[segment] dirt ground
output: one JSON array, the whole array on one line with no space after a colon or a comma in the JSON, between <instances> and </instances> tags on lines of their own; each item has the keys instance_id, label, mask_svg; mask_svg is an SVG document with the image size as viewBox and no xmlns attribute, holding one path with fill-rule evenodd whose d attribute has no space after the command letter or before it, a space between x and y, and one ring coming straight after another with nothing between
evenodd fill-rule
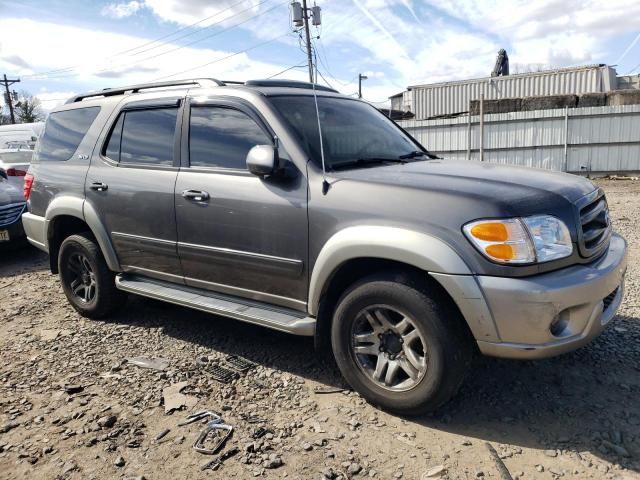
<instances>
[{"instance_id":1,"label":"dirt ground","mask_svg":"<svg viewBox=\"0 0 640 480\"><path fill-rule=\"evenodd\" d=\"M486 444L492 444L513 479L640 479L640 226L640 181L604 181L616 227L631 244L625 301L611 326L589 346L557 358L532 363L479 358L458 396L435 414L421 418L401 418L376 410L351 391L317 392L317 387L345 387L335 366L327 358L314 355L312 341L141 298L131 298L122 312L108 321L91 321L78 316L67 303L56 277L49 273L47 257L30 248L0 254L0 479L30 478L147 478L273 478L488 479L504 480ZM203 424L177 425L188 413L204 409L216 410L235 429L223 451L240 450L216 469L201 469L213 458L196 452L191 446ZM230 354L243 356L258 365L229 386L213 380L210 367ZM181 399L193 407L165 414L163 388L186 381ZM138 356L159 357L169 360L165 371L140 368L125 359ZM253 440L255 430L262 426L271 431ZM155 438L170 428L162 439Z\"/></svg>"}]
</instances>

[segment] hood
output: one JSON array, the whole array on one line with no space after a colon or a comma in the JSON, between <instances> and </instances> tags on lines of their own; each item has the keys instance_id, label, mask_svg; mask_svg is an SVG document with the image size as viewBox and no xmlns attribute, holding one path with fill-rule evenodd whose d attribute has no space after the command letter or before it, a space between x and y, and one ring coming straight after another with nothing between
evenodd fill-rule
<instances>
[{"instance_id":1,"label":"hood","mask_svg":"<svg viewBox=\"0 0 640 480\"><path fill-rule=\"evenodd\" d=\"M6 180L0 178L0 208L10 204L21 203L25 203L23 192L14 186Z\"/></svg>"},{"instance_id":2,"label":"hood","mask_svg":"<svg viewBox=\"0 0 640 480\"><path fill-rule=\"evenodd\" d=\"M463 197L470 197L515 208L519 205L530 206L538 201L545 203L559 196L572 203L597 188L588 180L579 176L545 170L469 161L430 160L357 169L334 172L335 176L344 179L383 184L392 186L440 192Z\"/></svg>"}]
</instances>

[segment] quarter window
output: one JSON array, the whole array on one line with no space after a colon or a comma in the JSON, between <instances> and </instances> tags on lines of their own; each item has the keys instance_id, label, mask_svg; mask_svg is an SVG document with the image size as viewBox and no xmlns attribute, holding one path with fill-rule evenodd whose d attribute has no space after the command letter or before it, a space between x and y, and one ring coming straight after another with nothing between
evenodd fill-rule
<instances>
[{"instance_id":1,"label":"quarter window","mask_svg":"<svg viewBox=\"0 0 640 480\"><path fill-rule=\"evenodd\" d=\"M248 115L238 110L222 107L193 106L191 110L189 141L190 162L191 166L227 168L232 169L246 169L246 156L250 149L257 145L272 144L272 140L258 124Z\"/></svg>"},{"instance_id":2,"label":"quarter window","mask_svg":"<svg viewBox=\"0 0 640 480\"><path fill-rule=\"evenodd\" d=\"M70 159L78 148L82 140L100 111L100 107L87 107L51 113L47 120L44 133L39 141L38 154L38 159L42 161L66 161Z\"/></svg>"},{"instance_id":3,"label":"quarter window","mask_svg":"<svg viewBox=\"0 0 640 480\"><path fill-rule=\"evenodd\" d=\"M104 154L112 160L125 164L173 166L176 125L178 108L158 108L148 110L134 110L122 112L113 128L105 149Z\"/></svg>"}]
</instances>

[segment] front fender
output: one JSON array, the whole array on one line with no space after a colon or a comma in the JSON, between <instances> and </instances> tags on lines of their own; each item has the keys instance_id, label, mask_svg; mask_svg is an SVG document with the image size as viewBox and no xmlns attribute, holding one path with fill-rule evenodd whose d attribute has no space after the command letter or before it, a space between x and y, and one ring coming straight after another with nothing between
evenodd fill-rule
<instances>
[{"instance_id":1,"label":"front fender","mask_svg":"<svg viewBox=\"0 0 640 480\"><path fill-rule=\"evenodd\" d=\"M395 227L377 226L357 226L346 228L336 233L325 243L316 260L311 277L309 292L309 314L317 315L320 299L327 281L340 265L349 260L366 257L392 260L412 265L427 272L439 272L453 274L471 275L471 271L454 250L440 239L424 233Z\"/></svg>"},{"instance_id":2,"label":"front fender","mask_svg":"<svg viewBox=\"0 0 640 480\"><path fill-rule=\"evenodd\" d=\"M439 238L423 233L395 227L373 226L347 227L333 235L324 245L317 258L311 275L308 310L311 316L317 316L321 297L331 276L344 262L359 258L376 258L396 261L414 266L431 275L450 295L458 307L473 335L477 340L494 341L499 338L491 312L475 277L462 259L452 248Z\"/></svg>"}]
</instances>

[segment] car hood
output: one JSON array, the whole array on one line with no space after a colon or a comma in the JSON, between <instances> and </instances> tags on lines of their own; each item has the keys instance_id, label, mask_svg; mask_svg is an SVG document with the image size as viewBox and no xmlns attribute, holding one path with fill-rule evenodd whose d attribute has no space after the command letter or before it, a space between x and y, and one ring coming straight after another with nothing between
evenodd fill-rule
<instances>
[{"instance_id":1,"label":"car hood","mask_svg":"<svg viewBox=\"0 0 640 480\"><path fill-rule=\"evenodd\" d=\"M560 196L572 203L597 188L588 180L579 176L545 170L469 161L431 160L355 169L335 172L341 179L377 183L422 190L437 191L515 206L522 204L530 205L537 200L547 200L552 197Z\"/></svg>"},{"instance_id":2,"label":"car hood","mask_svg":"<svg viewBox=\"0 0 640 480\"><path fill-rule=\"evenodd\" d=\"M11 204L20 203L24 203L25 201L23 196L23 192L5 180L5 181L0 182L0 207L2 207Z\"/></svg>"}]
</instances>

